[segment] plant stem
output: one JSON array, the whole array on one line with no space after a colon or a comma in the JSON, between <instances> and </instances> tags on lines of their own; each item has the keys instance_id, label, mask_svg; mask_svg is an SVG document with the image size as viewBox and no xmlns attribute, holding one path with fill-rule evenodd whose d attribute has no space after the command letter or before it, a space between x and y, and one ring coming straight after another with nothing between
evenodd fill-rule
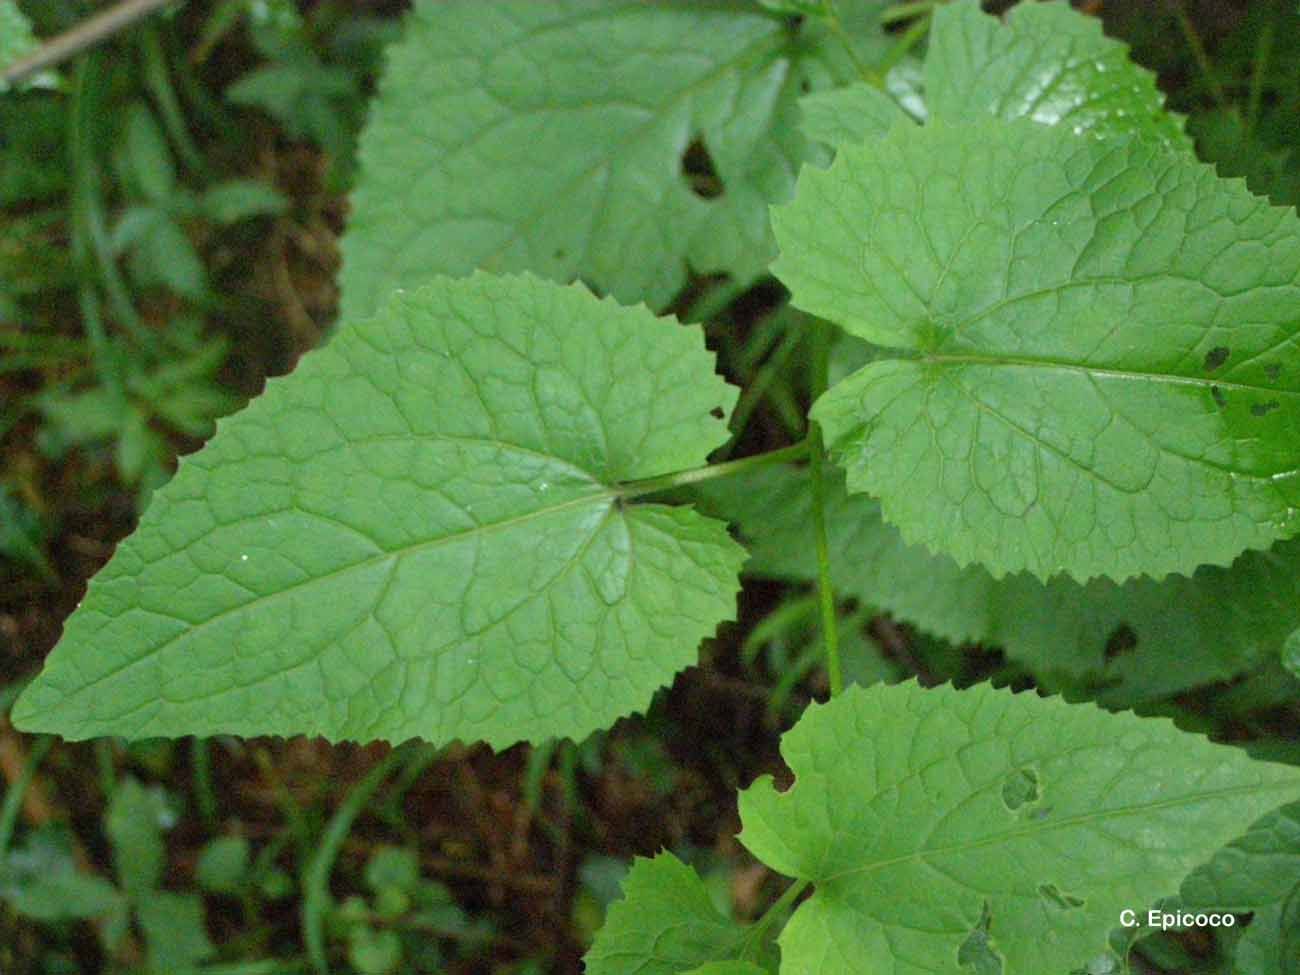
<instances>
[{"instance_id":1,"label":"plant stem","mask_svg":"<svg viewBox=\"0 0 1300 975\"><path fill-rule=\"evenodd\" d=\"M49 751L55 739L49 736L41 736L35 740L27 759L18 778L5 793L3 802L0 806L0 860L4 857L13 835L24 797L36 773L38 767Z\"/></svg>"},{"instance_id":2,"label":"plant stem","mask_svg":"<svg viewBox=\"0 0 1300 975\"><path fill-rule=\"evenodd\" d=\"M641 480L625 482L614 489L614 495L623 498L631 498L737 474L752 469L802 458L809 453L810 442L806 440L787 447L735 460Z\"/></svg>"},{"instance_id":3,"label":"plant stem","mask_svg":"<svg viewBox=\"0 0 1300 975\"><path fill-rule=\"evenodd\" d=\"M755 410L766 395L788 360L804 338L803 330L791 326L776 349L756 372L745 388L731 417L732 440L724 449L724 456L738 442Z\"/></svg>"},{"instance_id":4,"label":"plant stem","mask_svg":"<svg viewBox=\"0 0 1300 975\"><path fill-rule=\"evenodd\" d=\"M318 842L317 849L304 871L302 881L304 892L301 917L306 947L313 967L322 975L328 975L329 969L325 937L325 915L330 902L329 878L342 845L353 824L388 775L411 755L409 749L399 747L391 750L351 791L335 813Z\"/></svg>"},{"instance_id":5,"label":"plant stem","mask_svg":"<svg viewBox=\"0 0 1300 975\"><path fill-rule=\"evenodd\" d=\"M774 902L752 926L747 934L745 945L741 950L740 956L742 960L749 956L756 957L772 925L787 912L797 898L806 890L810 882L806 880L797 880L786 889L778 900Z\"/></svg>"},{"instance_id":6,"label":"plant stem","mask_svg":"<svg viewBox=\"0 0 1300 975\"><path fill-rule=\"evenodd\" d=\"M1169 0L1174 15L1204 79L1216 103L1221 107L1226 105L1226 97L1210 63L1205 47L1181 0Z\"/></svg>"},{"instance_id":7,"label":"plant stem","mask_svg":"<svg viewBox=\"0 0 1300 975\"><path fill-rule=\"evenodd\" d=\"M877 69L881 76L887 78L889 72L901 62L911 50L929 31L934 16L931 10L912 23L895 44L891 47L882 60Z\"/></svg>"},{"instance_id":8,"label":"plant stem","mask_svg":"<svg viewBox=\"0 0 1300 975\"><path fill-rule=\"evenodd\" d=\"M809 451L813 525L818 569L818 589L831 697L839 696L843 689L835 600L831 574L829 548L825 517L825 446L820 426L810 420ZM815 324L812 381L812 397L814 401L827 388L830 340L830 326L822 321Z\"/></svg>"},{"instance_id":9,"label":"plant stem","mask_svg":"<svg viewBox=\"0 0 1300 975\"><path fill-rule=\"evenodd\" d=\"M823 0L823 15L828 26L842 44L853 67L864 81L870 85L883 91L885 87L885 73L868 67L859 57L853 45L852 40L841 20L835 0Z\"/></svg>"},{"instance_id":10,"label":"plant stem","mask_svg":"<svg viewBox=\"0 0 1300 975\"><path fill-rule=\"evenodd\" d=\"M214 829L218 823L218 805L213 785L211 761L208 738L196 737L191 740L191 756L195 797L197 806L204 823L209 829Z\"/></svg>"},{"instance_id":11,"label":"plant stem","mask_svg":"<svg viewBox=\"0 0 1300 975\"><path fill-rule=\"evenodd\" d=\"M924 14L930 14L938 4L936 0L917 0L917 2L907 2L901 3L882 12L879 19L882 25L887 25L909 19Z\"/></svg>"},{"instance_id":12,"label":"plant stem","mask_svg":"<svg viewBox=\"0 0 1300 975\"><path fill-rule=\"evenodd\" d=\"M127 287L118 270L109 240L92 129L106 83L103 74L103 61L97 52L91 52L76 65L71 102L69 140L73 172L72 213L72 251L83 285L80 298L83 315L89 303L96 309L85 323L98 369L115 373L117 369L105 360L107 352L106 336L98 317L98 302L90 283L97 265L110 306L118 321L145 350L152 350L156 344L133 306Z\"/></svg>"},{"instance_id":13,"label":"plant stem","mask_svg":"<svg viewBox=\"0 0 1300 975\"><path fill-rule=\"evenodd\" d=\"M164 126L170 137L171 141L187 167L192 173L203 174L205 169L203 157L189 133L181 106L170 76L160 34L156 25L149 24L143 27L140 33L140 41L144 63L144 77L160 111Z\"/></svg>"},{"instance_id":14,"label":"plant stem","mask_svg":"<svg viewBox=\"0 0 1300 975\"><path fill-rule=\"evenodd\" d=\"M1266 75L1274 40L1274 23L1270 20L1261 31L1253 62L1245 124L1246 141L1248 142L1253 135L1259 118Z\"/></svg>"},{"instance_id":15,"label":"plant stem","mask_svg":"<svg viewBox=\"0 0 1300 975\"><path fill-rule=\"evenodd\" d=\"M13 85L47 68L51 68L85 50L98 44L137 21L157 11L171 0L123 0L117 4L88 19L45 43L34 52L5 68L2 78L5 85Z\"/></svg>"}]
</instances>

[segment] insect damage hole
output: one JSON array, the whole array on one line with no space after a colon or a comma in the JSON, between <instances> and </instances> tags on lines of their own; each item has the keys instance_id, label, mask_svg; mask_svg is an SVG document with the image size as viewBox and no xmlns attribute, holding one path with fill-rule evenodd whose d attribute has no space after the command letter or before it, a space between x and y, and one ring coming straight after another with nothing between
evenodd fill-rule
<instances>
[{"instance_id":1,"label":"insect damage hole","mask_svg":"<svg viewBox=\"0 0 1300 975\"><path fill-rule=\"evenodd\" d=\"M1204 369L1207 373L1212 372L1223 366L1229 357L1231 351L1226 347L1220 345L1209 350L1206 354L1204 360Z\"/></svg>"},{"instance_id":2,"label":"insect damage hole","mask_svg":"<svg viewBox=\"0 0 1300 975\"><path fill-rule=\"evenodd\" d=\"M1250 411L1253 416L1262 418L1280 407L1280 402L1275 399L1262 402L1255 403L1250 406Z\"/></svg>"},{"instance_id":3,"label":"insect damage hole","mask_svg":"<svg viewBox=\"0 0 1300 975\"><path fill-rule=\"evenodd\" d=\"M1038 774L1031 768L1020 768L1009 773L1003 783L1001 794L1003 803L1009 811L1015 812L1026 806L1037 802L1041 795Z\"/></svg>"},{"instance_id":4,"label":"insect damage hole","mask_svg":"<svg viewBox=\"0 0 1300 975\"><path fill-rule=\"evenodd\" d=\"M725 187L702 137L696 136L688 145L681 158L681 167L682 175L690 189L698 196L704 199L714 199L723 195Z\"/></svg>"},{"instance_id":5,"label":"insect damage hole","mask_svg":"<svg viewBox=\"0 0 1300 975\"><path fill-rule=\"evenodd\" d=\"M1110 661L1118 657L1135 651L1138 645L1138 637L1136 632L1128 623L1120 623L1111 633L1107 639L1103 653L1105 661Z\"/></svg>"},{"instance_id":6,"label":"insect damage hole","mask_svg":"<svg viewBox=\"0 0 1300 975\"><path fill-rule=\"evenodd\" d=\"M1037 889L1040 896L1051 906L1060 910L1072 910L1086 906L1086 901L1078 897L1063 891L1054 884L1040 884Z\"/></svg>"},{"instance_id":7,"label":"insect damage hole","mask_svg":"<svg viewBox=\"0 0 1300 975\"><path fill-rule=\"evenodd\" d=\"M974 975L1002 975L1004 969L1002 957L994 947L990 934L991 920L991 912L987 900L983 905L980 921L970 932L958 949L957 962L962 969Z\"/></svg>"}]
</instances>

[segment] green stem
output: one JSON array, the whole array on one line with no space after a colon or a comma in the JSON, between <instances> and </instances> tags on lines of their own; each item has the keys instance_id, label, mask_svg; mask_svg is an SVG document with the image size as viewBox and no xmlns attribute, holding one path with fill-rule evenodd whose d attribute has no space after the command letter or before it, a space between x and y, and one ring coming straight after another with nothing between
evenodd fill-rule
<instances>
[{"instance_id":1,"label":"green stem","mask_svg":"<svg viewBox=\"0 0 1300 975\"><path fill-rule=\"evenodd\" d=\"M805 441L787 447L735 460L641 480L625 482L614 489L615 495L622 498L631 498L733 475L772 464L801 459L809 453L809 441Z\"/></svg>"},{"instance_id":2,"label":"green stem","mask_svg":"<svg viewBox=\"0 0 1300 975\"><path fill-rule=\"evenodd\" d=\"M198 808L205 825L210 829L215 828L218 822L218 805L213 785L211 761L208 739L195 736L191 743L191 754L194 788Z\"/></svg>"},{"instance_id":3,"label":"green stem","mask_svg":"<svg viewBox=\"0 0 1300 975\"><path fill-rule=\"evenodd\" d=\"M843 46L854 68L862 79L868 84L883 91L885 87L885 73L869 67L860 59L853 45L852 40L841 20L835 0L823 0L823 15L828 26Z\"/></svg>"},{"instance_id":4,"label":"green stem","mask_svg":"<svg viewBox=\"0 0 1300 975\"><path fill-rule=\"evenodd\" d=\"M1227 99L1210 63L1205 47L1181 0L1169 0L1174 15L1197 64L1216 103L1221 107L1226 105Z\"/></svg>"},{"instance_id":5,"label":"green stem","mask_svg":"<svg viewBox=\"0 0 1300 975\"><path fill-rule=\"evenodd\" d=\"M724 457L731 447L738 443L752 415L780 374L786 363L805 336L801 329L792 327L787 332L776 349L756 373L743 392L731 418L732 440L724 449Z\"/></svg>"},{"instance_id":6,"label":"green stem","mask_svg":"<svg viewBox=\"0 0 1300 975\"><path fill-rule=\"evenodd\" d=\"M155 25L149 25L141 29L140 40L143 54L145 80L157 104L170 140L187 167L193 173L202 174L205 168L202 155L189 133L181 106L171 79L159 31Z\"/></svg>"},{"instance_id":7,"label":"green stem","mask_svg":"<svg viewBox=\"0 0 1300 975\"><path fill-rule=\"evenodd\" d=\"M917 2L909 2L901 3L882 12L879 19L881 24L885 26L922 15L931 13L938 4L936 0L917 0Z\"/></svg>"},{"instance_id":8,"label":"green stem","mask_svg":"<svg viewBox=\"0 0 1300 975\"><path fill-rule=\"evenodd\" d=\"M750 928L740 954L741 959L757 957L772 925L782 918L801 894L806 890L810 883L808 880L796 880L785 891Z\"/></svg>"},{"instance_id":9,"label":"green stem","mask_svg":"<svg viewBox=\"0 0 1300 975\"><path fill-rule=\"evenodd\" d=\"M83 313L92 297L85 294L91 280L90 267L97 265L109 303L119 323L146 349L152 349L155 343L140 318L117 266L109 240L100 185L100 174L93 144L92 119L100 107L98 101L107 85L103 74L101 56L93 51L78 62L72 92L69 140L73 169L72 252L83 282L81 301ZM98 367L114 373L114 368L102 360L102 329L97 323L87 322L88 336L96 352Z\"/></svg>"},{"instance_id":10,"label":"green stem","mask_svg":"<svg viewBox=\"0 0 1300 975\"><path fill-rule=\"evenodd\" d=\"M37 768L52 746L54 739L49 736L41 736L35 740L26 762L18 778L6 792L0 810L0 859L2 861L12 838L23 799L35 776Z\"/></svg>"},{"instance_id":11,"label":"green stem","mask_svg":"<svg viewBox=\"0 0 1300 975\"><path fill-rule=\"evenodd\" d=\"M306 867L303 877L304 896L302 906L302 922L305 942L312 965L320 975L329 975L329 967L325 943L325 917L330 900L329 878L341 847L353 824L388 775L408 757L408 750L400 747L392 749L352 790L337 810L320 838L317 850Z\"/></svg>"},{"instance_id":12,"label":"green stem","mask_svg":"<svg viewBox=\"0 0 1300 975\"><path fill-rule=\"evenodd\" d=\"M887 78L890 71L901 62L912 49L928 32L931 26L933 16L932 12L927 12L912 24L886 54L877 69L882 76Z\"/></svg>"},{"instance_id":13,"label":"green stem","mask_svg":"<svg viewBox=\"0 0 1300 975\"><path fill-rule=\"evenodd\" d=\"M831 573L829 547L825 516L825 447L822 432L818 424L810 421L809 467L812 498L812 515L818 570L818 589L831 697L839 695L843 689L835 599ZM814 401L828 386L830 327L826 322L815 324L812 385L812 397Z\"/></svg>"},{"instance_id":14,"label":"green stem","mask_svg":"<svg viewBox=\"0 0 1300 975\"><path fill-rule=\"evenodd\" d=\"M1274 24L1271 20L1262 29L1256 49L1252 71L1245 124L1246 142L1252 137L1260 115L1265 78L1274 40Z\"/></svg>"}]
</instances>

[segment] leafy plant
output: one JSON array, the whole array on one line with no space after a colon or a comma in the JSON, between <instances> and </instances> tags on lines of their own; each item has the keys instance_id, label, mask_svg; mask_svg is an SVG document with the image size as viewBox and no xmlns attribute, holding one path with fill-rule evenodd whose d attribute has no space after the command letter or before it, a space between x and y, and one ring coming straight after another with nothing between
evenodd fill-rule
<instances>
[{"instance_id":1,"label":"leafy plant","mask_svg":"<svg viewBox=\"0 0 1300 975\"><path fill-rule=\"evenodd\" d=\"M146 940L148 971L161 973L190 969L214 952L205 929L202 897L160 889L166 860L163 831L175 823L175 814L161 790L145 787L133 778L126 778L116 787L104 825L112 850L117 886L100 876L78 872L69 853L54 835L33 834L25 849L12 851L0 864L0 894L22 915L53 922L90 918L100 919L99 936L109 951L123 940L134 922Z\"/></svg>"},{"instance_id":2,"label":"leafy plant","mask_svg":"<svg viewBox=\"0 0 1300 975\"><path fill-rule=\"evenodd\" d=\"M755 546L754 572L816 581L816 598L767 628L783 635L817 615L831 701L808 708L781 742L794 783L781 793L764 777L740 794L741 844L791 885L752 925L720 914L696 872L668 854L635 863L586 960L592 973L752 975L782 973L1121 971L1134 932L1112 932L1167 897L1227 927L1256 910L1239 960L1281 975L1296 937L1292 894L1281 879L1244 892L1223 879L1243 856L1288 862L1295 850L1283 806L1300 798L1300 771L1181 730L1171 722L982 685L925 688L877 662L846 692L844 656L866 610L837 606L837 594L893 610L946 638L998 641L1039 685L1112 704L1167 702L1175 691L1271 666L1297 624L1294 561L1300 499L1300 221L1203 165L1152 83L1093 22L1060 3L1020 5L1001 25L972 2L909 9L922 19L891 42L872 3L844 15L833 3L607 5L572 3L419 4L397 46L363 143L338 334L183 461L69 619L62 642L13 708L16 726L70 737L312 733L333 740L533 742L582 737L646 706L734 611L744 555L724 523L734 520ZM771 319L808 351L797 388L813 401L806 440L710 465L739 392L719 378L701 328L652 313L676 304L712 319L771 268L801 312ZM339 907L354 966L370 972L394 968L404 947L379 921L408 910L419 878L409 856L386 850L366 874L375 898ZM689 272L727 276L718 301ZM837 347L833 375L830 322L861 342ZM325 968L318 927L308 923L314 963ZM1140 646L1142 663L1119 662L1125 639ZM930 30L924 64L909 51Z\"/></svg>"}]
</instances>

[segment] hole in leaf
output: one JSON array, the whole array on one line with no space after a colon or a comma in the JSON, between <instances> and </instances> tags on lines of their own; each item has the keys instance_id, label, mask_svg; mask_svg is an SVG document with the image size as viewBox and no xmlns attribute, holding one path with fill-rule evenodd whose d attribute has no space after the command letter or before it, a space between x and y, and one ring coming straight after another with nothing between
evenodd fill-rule
<instances>
[{"instance_id":1,"label":"hole in leaf","mask_svg":"<svg viewBox=\"0 0 1300 975\"><path fill-rule=\"evenodd\" d=\"M1280 364L1274 363L1265 366L1263 370L1266 377L1270 382L1275 382L1279 380L1281 375L1282 370Z\"/></svg>"},{"instance_id":2,"label":"hole in leaf","mask_svg":"<svg viewBox=\"0 0 1300 975\"><path fill-rule=\"evenodd\" d=\"M1052 906L1061 910L1071 910L1085 906L1086 901L1073 895L1062 891L1055 884L1041 884L1038 888L1039 895Z\"/></svg>"},{"instance_id":3,"label":"hole in leaf","mask_svg":"<svg viewBox=\"0 0 1300 975\"><path fill-rule=\"evenodd\" d=\"M958 965L973 975L1003 975L1003 959L993 947L989 932L991 917L989 906L985 901L980 922L969 934L958 949L957 958Z\"/></svg>"},{"instance_id":4,"label":"hole in leaf","mask_svg":"<svg viewBox=\"0 0 1300 975\"><path fill-rule=\"evenodd\" d=\"M723 419L725 415L723 408L719 406L720 407L715 407L710 410L710 416L711 416L717 419Z\"/></svg>"},{"instance_id":5,"label":"hole in leaf","mask_svg":"<svg viewBox=\"0 0 1300 975\"><path fill-rule=\"evenodd\" d=\"M1017 769L1008 774L1002 788L1002 801L1009 811L1016 811L1028 804L1036 802L1040 798L1039 781L1035 770L1027 769Z\"/></svg>"},{"instance_id":6,"label":"hole in leaf","mask_svg":"<svg viewBox=\"0 0 1300 975\"><path fill-rule=\"evenodd\" d=\"M1217 406L1222 409L1226 407L1226 399L1221 389L1216 385L1211 385L1210 390L1213 399Z\"/></svg>"},{"instance_id":7,"label":"hole in leaf","mask_svg":"<svg viewBox=\"0 0 1300 975\"><path fill-rule=\"evenodd\" d=\"M702 138L697 136L687 147L682 157L681 164L683 176L691 190L698 196L705 199L713 199L721 196L724 191L723 181L717 172L710 154Z\"/></svg>"},{"instance_id":8,"label":"hole in leaf","mask_svg":"<svg viewBox=\"0 0 1300 975\"><path fill-rule=\"evenodd\" d=\"M1133 652L1138 647L1138 637L1134 629L1126 623L1122 623L1109 635L1104 651L1104 657L1108 662L1121 655Z\"/></svg>"},{"instance_id":9,"label":"hole in leaf","mask_svg":"<svg viewBox=\"0 0 1300 975\"><path fill-rule=\"evenodd\" d=\"M1267 415L1280 407L1280 402L1275 399L1264 402L1252 404L1249 410L1253 416L1262 417Z\"/></svg>"},{"instance_id":10,"label":"hole in leaf","mask_svg":"<svg viewBox=\"0 0 1300 975\"><path fill-rule=\"evenodd\" d=\"M1206 353L1204 361L1204 368L1206 372L1212 372L1218 369L1226 362L1230 354L1230 350L1226 347L1218 346L1213 348Z\"/></svg>"}]
</instances>

